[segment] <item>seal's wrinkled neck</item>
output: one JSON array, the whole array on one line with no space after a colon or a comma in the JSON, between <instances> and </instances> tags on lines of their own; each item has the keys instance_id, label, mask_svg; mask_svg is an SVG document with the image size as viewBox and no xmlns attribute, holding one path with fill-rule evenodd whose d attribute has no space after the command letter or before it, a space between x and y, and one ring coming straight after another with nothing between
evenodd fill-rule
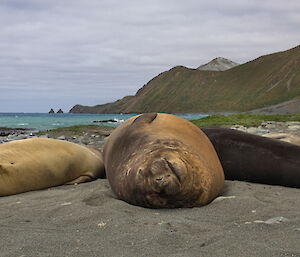
<instances>
[{"instance_id":1,"label":"seal's wrinkled neck","mask_svg":"<svg viewBox=\"0 0 300 257\"><path fill-rule=\"evenodd\" d=\"M97 177L102 178L106 178L106 174L104 165L103 156L103 152L98 149L94 147L87 146L87 147L94 156L98 159L97 163L98 167L98 173Z\"/></svg>"}]
</instances>

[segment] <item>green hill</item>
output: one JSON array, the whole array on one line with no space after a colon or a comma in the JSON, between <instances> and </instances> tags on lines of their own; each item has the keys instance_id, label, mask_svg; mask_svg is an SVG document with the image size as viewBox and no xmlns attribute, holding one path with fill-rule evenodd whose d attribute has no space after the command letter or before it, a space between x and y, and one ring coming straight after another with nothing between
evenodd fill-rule
<instances>
[{"instance_id":1,"label":"green hill","mask_svg":"<svg viewBox=\"0 0 300 257\"><path fill-rule=\"evenodd\" d=\"M128 96L113 103L91 107L87 107L79 105L74 106L70 111L74 113L78 112L101 113L121 113L160 112L180 113L189 112L224 112L247 111L273 105L296 98L300 96L300 45L292 49L285 51L263 56L254 60L225 71L205 71L178 66L160 74L138 90L135 96Z\"/></svg>"}]
</instances>

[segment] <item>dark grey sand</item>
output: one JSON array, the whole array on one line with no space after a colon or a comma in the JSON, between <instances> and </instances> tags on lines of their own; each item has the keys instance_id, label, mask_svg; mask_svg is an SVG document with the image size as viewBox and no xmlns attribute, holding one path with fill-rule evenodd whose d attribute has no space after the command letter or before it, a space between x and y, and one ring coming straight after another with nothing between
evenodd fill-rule
<instances>
[{"instance_id":1,"label":"dark grey sand","mask_svg":"<svg viewBox=\"0 0 300 257\"><path fill-rule=\"evenodd\" d=\"M300 256L300 190L297 189L233 181L226 181L223 195L228 198L220 198L205 207L186 209L148 209L131 205L116 199L111 191L107 180L99 180L88 183L71 186L62 186L45 190L31 192L0 198L0 247L1 251L0 256L131 256ZM265 222L276 217L279 223L266 224Z\"/></svg>"},{"instance_id":2,"label":"dark grey sand","mask_svg":"<svg viewBox=\"0 0 300 257\"><path fill-rule=\"evenodd\" d=\"M0 257L63 256L169 256L264 256L300 256L300 189L265 185L234 181L226 181L223 195L212 203L204 207L187 209L148 209L131 205L119 200L114 197L107 180L98 180L83 184L71 186L63 186L6 197L0 197ZM65 136L68 140L90 145L102 146L104 140L92 135L86 134L79 136Z\"/></svg>"}]
</instances>

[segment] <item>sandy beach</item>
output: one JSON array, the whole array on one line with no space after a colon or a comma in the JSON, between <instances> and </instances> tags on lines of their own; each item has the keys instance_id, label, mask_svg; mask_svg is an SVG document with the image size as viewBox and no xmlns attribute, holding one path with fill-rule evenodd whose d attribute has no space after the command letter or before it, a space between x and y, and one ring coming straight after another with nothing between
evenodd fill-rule
<instances>
[{"instance_id":1,"label":"sandy beach","mask_svg":"<svg viewBox=\"0 0 300 257\"><path fill-rule=\"evenodd\" d=\"M300 256L300 189L233 181L226 181L222 196L207 206L199 208L167 209L148 209L131 205L115 198L106 179L99 179L90 183L68 186L63 186L4 197L0 197L0 215L1 219L0 242L1 256L7 257L16 256L22 257L37 256L213 256ZM76 141L82 135L81 141L91 145L91 140L97 142L99 146L103 145L104 136L97 137L94 130L89 133L81 135L49 135ZM84 138L93 138L88 141Z\"/></svg>"},{"instance_id":2,"label":"sandy beach","mask_svg":"<svg viewBox=\"0 0 300 257\"><path fill-rule=\"evenodd\" d=\"M199 208L183 209L148 209L128 204L115 198L106 179L72 186L62 186L45 190L31 192L0 198L1 210L0 208L1 223L0 240L1 256L151 256L300 256L300 190L297 189L233 181L226 181L223 195L207 206Z\"/></svg>"}]
</instances>

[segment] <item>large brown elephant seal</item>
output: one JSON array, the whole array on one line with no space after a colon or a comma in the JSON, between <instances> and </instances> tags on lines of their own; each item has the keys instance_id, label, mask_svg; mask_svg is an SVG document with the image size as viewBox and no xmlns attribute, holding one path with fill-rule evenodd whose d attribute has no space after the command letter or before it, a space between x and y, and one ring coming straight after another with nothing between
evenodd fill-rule
<instances>
[{"instance_id":1,"label":"large brown elephant seal","mask_svg":"<svg viewBox=\"0 0 300 257\"><path fill-rule=\"evenodd\" d=\"M172 115L164 114L150 113L133 117L126 121L112 132L105 144L104 149L104 162L106 174L113 191L119 199L124 200L129 203L146 207L157 208L192 207L206 205L221 193L224 185L224 176L221 164L215 151L211 143L204 133L197 127L190 122Z\"/></svg>"},{"instance_id":2,"label":"large brown elephant seal","mask_svg":"<svg viewBox=\"0 0 300 257\"><path fill-rule=\"evenodd\" d=\"M52 139L33 138L22 140L9 142L0 145L0 196L15 194L33 190L37 190L59 185L66 184L79 183L92 180L105 175L101 152L95 149L89 148L65 141Z\"/></svg>"}]
</instances>

